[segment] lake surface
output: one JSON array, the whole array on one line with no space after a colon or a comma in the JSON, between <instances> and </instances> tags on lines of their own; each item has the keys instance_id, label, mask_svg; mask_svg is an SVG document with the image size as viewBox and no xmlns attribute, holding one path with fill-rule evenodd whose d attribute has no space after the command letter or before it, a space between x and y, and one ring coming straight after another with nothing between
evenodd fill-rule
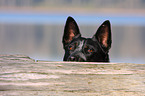
<instances>
[{"instance_id":1,"label":"lake surface","mask_svg":"<svg viewBox=\"0 0 145 96\"><path fill-rule=\"evenodd\" d=\"M0 13L0 54L22 54L27 55L31 57L36 60L60 61L62 61L63 55L64 53L62 45L62 39L64 27L66 20L69 15L65 14L37 14L33 13L29 14L11 13ZM82 36L87 37L92 37L95 33L98 27L106 20L110 20L112 27L112 37L113 41L112 43L112 47L110 51L110 56L111 62L141 63L145 63L145 51L144 53L145 45L145 37L144 39L145 33L145 17L143 16L134 16L114 15L110 15L100 14L102 15L94 14L88 14L90 15L82 14L70 14L77 22L80 28L80 30L82 34Z\"/></svg>"},{"instance_id":2,"label":"lake surface","mask_svg":"<svg viewBox=\"0 0 145 96\"><path fill-rule=\"evenodd\" d=\"M35 23L44 24L63 24L66 19L69 16L66 14L44 14L30 13L24 14L16 13L18 14L14 13L15 14L11 13L0 13L0 22L7 23L32 23L37 24ZM100 23L102 23L100 22L106 20L106 19L111 21L113 24L118 25L134 25L145 26L145 16L127 16L121 15L123 16L117 15L111 15L107 14L109 15L103 14L105 15L101 14L103 15L95 14L87 14L89 15L85 14L79 15L72 14L71 16L72 16L81 24L86 25L90 24L89 25Z\"/></svg>"}]
</instances>

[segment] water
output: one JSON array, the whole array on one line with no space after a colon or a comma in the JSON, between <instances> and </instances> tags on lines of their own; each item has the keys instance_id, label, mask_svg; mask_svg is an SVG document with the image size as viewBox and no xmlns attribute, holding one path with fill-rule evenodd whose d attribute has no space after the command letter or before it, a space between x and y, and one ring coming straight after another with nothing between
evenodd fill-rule
<instances>
[{"instance_id":1,"label":"water","mask_svg":"<svg viewBox=\"0 0 145 96\"><path fill-rule=\"evenodd\" d=\"M60 61L62 61L63 55L64 53L62 45L62 38L64 27L64 25L68 16L67 14L36 14L32 13L26 14L4 13L0 13L0 54L24 54L29 56L36 60ZM80 27L80 30L82 34L82 36L87 37L92 37L95 33L98 27L106 20L110 20L112 27L112 35L113 40L112 47L110 51L110 56L111 62L116 62L137 63L143 63L145 62L144 58L145 58L144 50L145 46L145 40L144 38L145 34L144 29L145 31L145 17L143 16L132 16L108 15L100 14L102 15L95 14L91 14L87 15L83 14L78 15L76 14L71 14L71 15L77 22Z\"/></svg>"},{"instance_id":2,"label":"water","mask_svg":"<svg viewBox=\"0 0 145 96\"><path fill-rule=\"evenodd\" d=\"M16 13L18 14L14 13L15 14L11 13L0 13L0 22L7 23L28 23L26 24L30 23L37 24L35 23L44 24L63 24L66 19L69 16L66 14L44 14L30 13L24 14ZM72 16L76 19L77 19L78 22L83 25L88 25L88 24L90 25L100 23L105 20L106 20L106 19L111 21L114 25L131 25L129 24L134 25L145 26L145 17L143 16L130 16L112 15L108 14L110 15L102 14L103 15L97 14L90 14L88 15L84 14L80 15L72 14Z\"/></svg>"}]
</instances>

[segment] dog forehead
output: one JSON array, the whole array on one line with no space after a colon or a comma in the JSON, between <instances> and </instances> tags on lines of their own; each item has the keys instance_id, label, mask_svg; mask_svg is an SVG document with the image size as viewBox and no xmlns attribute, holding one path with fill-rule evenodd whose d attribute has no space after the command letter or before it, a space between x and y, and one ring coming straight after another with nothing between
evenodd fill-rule
<instances>
[{"instance_id":1,"label":"dog forehead","mask_svg":"<svg viewBox=\"0 0 145 96\"><path fill-rule=\"evenodd\" d=\"M85 45L99 46L98 45L98 43L97 42L92 40L91 38L87 38L85 41Z\"/></svg>"},{"instance_id":2,"label":"dog forehead","mask_svg":"<svg viewBox=\"0 0 145 96\"><path fill-rule=\"evenodd\" d=\"M86 39L87 38L79 37L81 38L76 38L72 40L71 44L72 44L76 42L78 42L80 46L80 43L82 45Z\"/></svg>"},{"instance_id":3,"label":"dog forehead","mask_svg":"<svg viewBox=\"0 0 145 96\"><path fill-rule=\"evenodd\" d=\"M90 45L96 47L98 47L99 46L97 42L92 40L91 38L82 38L84 37L76 39L75 39L73 43L78 42L79 46L78 44L78 47L81 48L85 47L85 45Z\"/></svg>"},{"instance_id":4,"label":"dog forehead","mask_svg":"<svg viewBox=\"0 0 145 96\"><path fill-rule=\"evenodd\" d=\"M79 46L77 47L82 48L83 47L85 40L80 40L79 42Z\"/></svg>"}]
</instances>

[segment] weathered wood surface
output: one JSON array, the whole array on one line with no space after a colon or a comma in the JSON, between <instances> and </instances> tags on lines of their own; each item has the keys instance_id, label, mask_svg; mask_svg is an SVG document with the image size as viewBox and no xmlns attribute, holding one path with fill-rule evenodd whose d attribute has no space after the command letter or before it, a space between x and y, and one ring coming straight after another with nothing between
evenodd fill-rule
<instances>
[{"instance_id":1,"label":"weathered wood surface","mask_svg":"<svg viewBox=\"0 0 145 96\"><path fill-rule=\"evenodd\" d=\"M27 56L17 55L1 55L0 58L0 96L145 96L145 64L138 64L120 63L116 64L110 63L109 64L105 63L90 63L86 62L82 63L78 62L70 63L72 62L48 62L40 61L36 62L28 57Z\"/></svg>"}]
</instances>

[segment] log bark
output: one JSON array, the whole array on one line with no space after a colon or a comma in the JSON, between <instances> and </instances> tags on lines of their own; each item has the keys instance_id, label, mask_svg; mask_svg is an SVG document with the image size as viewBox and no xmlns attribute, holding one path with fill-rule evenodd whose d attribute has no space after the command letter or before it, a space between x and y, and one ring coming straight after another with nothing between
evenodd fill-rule
<instances>
[{"instance_id":1,"label":"log bark","mask_svg":"<svg viewBox=\"0 0 145 96\"><path fill-rule=\"evenodd\" d=\"M34 62L36 61L26 56L20 55L0 55L0 95L3 96L58 96L145 96L145 64L141 64L121 63L105 63L85 62L56 62L40 61Z\"/></svg>"}]
</instances>

